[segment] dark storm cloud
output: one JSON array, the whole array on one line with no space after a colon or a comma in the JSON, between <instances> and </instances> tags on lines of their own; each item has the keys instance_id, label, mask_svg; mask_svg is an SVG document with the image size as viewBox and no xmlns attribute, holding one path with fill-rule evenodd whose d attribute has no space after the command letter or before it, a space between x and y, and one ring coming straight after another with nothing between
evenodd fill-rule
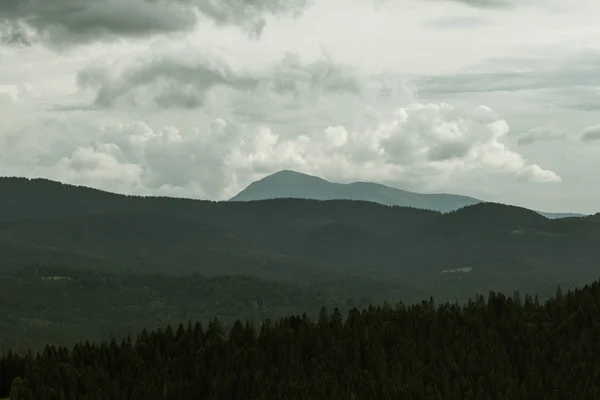
<instances>
[{"instance_id":1,"label":"dark storm cloud","mask_svg":"<svg viewBox=\"0 0 600 400\"><path fill-rule=\"evenodd\" d=\"M177 3L159 0L150 2L145 0L49 0L45 1L25 0L3 2L0 2L0 17L11 30L12 35L3 35L4 42L9 41L17 35L23 35L26 29L30 29L36 36L36 40L46 40L56 45L67 45L95 40L109 36L141 36L159 33L167 33L190 29L195 23L195 15Z\"/></svg>"},{"instance_id":2,"label":"dark storm cloud","mask_svg":"<svg viewBox=\"0 0 600 400\"><path fill-rule=\"evenodd\" d=\"M0 0L0 23L4 28L0 30L0 38L5 43L30 43L32 35L37 40L44 40L58 46L89 42L110 37L136 37L185 31L191 29L197 21L197 11L218 24L227 25L238 25L247 32L259 36L265 25L264 14L300 13L308 4L308 0L252 0L244 2L237 0L53 0Z\"/></svg>"}]
</instances>

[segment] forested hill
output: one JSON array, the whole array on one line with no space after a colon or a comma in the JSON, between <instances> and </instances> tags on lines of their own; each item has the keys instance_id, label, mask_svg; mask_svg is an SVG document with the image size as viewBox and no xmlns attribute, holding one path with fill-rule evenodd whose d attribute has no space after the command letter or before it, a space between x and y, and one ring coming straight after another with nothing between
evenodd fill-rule
<instances>
[{"instance_id":1,"label":"forested hill","mask_svg":"<svg viewBox=\"0 0 600 400\"><path fill-rule=\"evenodd\" d=\"M559 284L568 287L596 279L598 274L597 242L600 237L600 224L596 217L549 220L530 210L490 203L481 203L446 214L431 211L358 201L325 201L286 199L245 202L216 202L169 198L125 196L38 179L0 178L0 244L1 268L17 268L36 265L81 268L112 273L223 274L241 273L264 278L297 282L313 282L330 273L355 273L390 282L398 282L434 294L457 298L474 291L522 289L542 294Z\"/></svg>"},{"instance_id":2,"label":"forested hill","mask_svg":"<svg viewBox=\"0 0 600 400\"><path fill-rule=\"evenodd\" d=\"M600 283L595 283L564 294L560 290L544 304L529 296L491 293L486 299L480 295L463 306L447 303L438 306L431 300L407 307L403 304L350 310L345 318L339 310L322 311L317 319L296 315L256 325L238 320L227 333L216 319L205 325L192 323L151 331L144 330L137 338L93 344L82 342L69 349L49 345L39 356L10 354L0 360L0 396L10 394L12 400L63 399L127 399L131 400L196 399L339 399L538 400L555 399L584 400L600 398L600 346Z\"/></svg>"}]
</instances>

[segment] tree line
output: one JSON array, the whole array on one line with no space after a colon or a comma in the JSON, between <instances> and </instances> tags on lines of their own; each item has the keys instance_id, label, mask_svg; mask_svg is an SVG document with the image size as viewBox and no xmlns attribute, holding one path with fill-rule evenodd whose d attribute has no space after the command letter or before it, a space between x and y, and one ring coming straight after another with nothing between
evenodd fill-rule
<instances>
[{"instance_id":1,"label":"tree line","mask_svg":"<svg viewBox=\"0 0 600 400\"><path fill-rule=\"evenodd\" d=\"M404 304L371 306L362 310L353 307L344 317L338 308L328 312L324 307L314 320L305 314L264 321L259 325L238 320L227 333L217 318L204 325L199 322L150 331L144 329L137 337L94 343L77 343L71 348L51 346L36 354L8 354L0 360L0 397L10 395L12 400L47 399L139 399L150 400L179 399L437 399L486 400L587 399L600 397L600 282L564 293L559 288L553 297L542 303L535 297L516 292L511 296L493 292L486 297L479 295L462 305L447 303L436 305L432 299L408 306Z\"/></svg>"}]
</instances>

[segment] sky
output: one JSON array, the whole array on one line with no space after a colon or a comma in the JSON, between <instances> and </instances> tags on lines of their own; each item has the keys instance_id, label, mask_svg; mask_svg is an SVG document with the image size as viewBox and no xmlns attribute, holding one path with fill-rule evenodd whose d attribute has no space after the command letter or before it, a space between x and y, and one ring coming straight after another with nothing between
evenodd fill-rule
<instances>
[{"instance_id":1,"label":"sky","mask_svg":"<svg viewBox=\"0 0 600 400\"><path fill-rule=\"evenodd\" d=\"M459 194L546 211L596 213L600 206L600 0L370 0L4 0L0 2L0 176L40 177L122 193L224 200L234 196L251 182L283 169L307 173L337 182L371 181L418 192Z\"/></svg>"}]
</instances>

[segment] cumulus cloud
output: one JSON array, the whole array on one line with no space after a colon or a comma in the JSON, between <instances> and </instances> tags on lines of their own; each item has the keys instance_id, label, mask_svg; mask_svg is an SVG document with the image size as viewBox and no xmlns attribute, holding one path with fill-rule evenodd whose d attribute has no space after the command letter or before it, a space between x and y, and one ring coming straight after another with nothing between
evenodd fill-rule
<instances>
[{"instance_id":1,"label":"cumulus cloud","mask_svg":"<svg viewBox=\"0 0 600 400\"><path fill-rule=\"evenodd\" d=\"M517 179L521 181L536 181L541 183L545 183L560 182L562 178L552 171L542 169L538 164L533 164L527 166L521 170L517 174Z\"/></svg>"},{"instance_id":2,"label":"cumulus cloud","mask_svg":"<svg viewBox=\"0 0 600 400\"><path fill-rule=\"evenodd\" d=\"M232 25L239 26L252 35L260 35L265 27L265 14L278 15L287 13L298 14L308 5L307 0L261 0L249 2L243 2L236 0L55 0L42 2L34 0L2 0L0 4L0 22L3 27L0 31L0 39L6 43L28 44L41 40L60 46L94 41L108 37L140 37L150 35L186 31L192 29L201 15L220 25Z\"/></svg>"},{"instance_id":3,"label":"cumulus cloud","mask_svg":"<svg viewBox=\"0 0 600 400\"><path fill-rule=\"evenodd\" d=\"M139 185L143 170L141 166L123 160L122 152L120 148L114 144L110 143L99 143L94 146L86 146L75 149L70 156L61 158L53 168L55 174L60 175L63 179L77 183L96 183L108 182L116 184L124 184L134 188Z\"/></svg>"},{"instance_id":4,"label":"cumulus cloud","mask_svg":"<svg viewBox=\"0 0 600 400\"><path fill-rule=\"evenodd\" d=\"M0 141L0 157L27 168L35 174L70 182L88 184L110 190L221 199L229 198L252 181L280 169L292 169L340 180L355 179L377 181L409 181L419 183L423 190L449 190L456 180L484 174L504 174L515 179L541 183L558 182L562 179L555 173L528 162L520 155L510 150L501 140L509 131L509 125L492 110L483 106L471 111L458 109L446 104L416 104L400 108L380 120L359 128L345 123L308 129L300 134L292 134L285 126L242 123L233 119L209 118L189 129L174 127L153 127L144 122L105 125L100 129L87 128L88 136L73 138L71 146L64 146L65 136L57 137L34 147L26 131Z\"/></svg>"},{"instance_id":5,"label":"cumulus cloud","mask_svg":"<svg viewBox=\"0 0 600 400\"><path fill-rule=\"evenodd\" d=\"M551 141L564 139L568 134L564 131L555 127L549 126L535 126L530 129L519 137L517 140L518 144L523 145L527 145L532 144L539 141Z\"/></svg>"},{"instance_id":6,"label":"cumulus cloud","mask_svg":"<svg viewBox=\"0 0 600 400\"><path fill-rule=\"evenodd\" d=\"M600 140L600 125L594 125L596 126L591 126L586 128L583 133L581 139L585 142L597 141Z\"/></svg>"}]
</instances>

